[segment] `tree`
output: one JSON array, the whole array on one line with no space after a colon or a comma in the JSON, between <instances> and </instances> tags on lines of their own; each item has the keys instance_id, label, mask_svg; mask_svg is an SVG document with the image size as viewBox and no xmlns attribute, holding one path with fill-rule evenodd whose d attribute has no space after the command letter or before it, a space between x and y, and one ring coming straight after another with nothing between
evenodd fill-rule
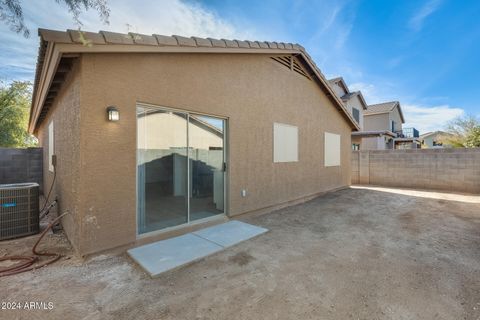
<instances>
[{"instance_id":1,"label":"tree","mask_svg":"<svg viewBox=\"0 0 480 320\"><path fill-rule=\"evenodd\" d=\"M447 137L448 143L455 147L462 147L469 148L480 147L480 120L475 117L471 115L470 116L460 117L453 120L448 124L447 128L447 132L451 134L451 136Z\"/></svg>"},{"instance_id":2,"label":"tree","mask_svg":"<svg viewBox=\"0 0 480 320\"><path fill-rule=\"evenodd\" d=\"M21 0L0 0L0 21L2 21L9 26L11 30L17 33L23 33L24 37L28 37L30 33L24 21L24 17L22 7ZM55 0L58 4L63 3L68 7L68 11L72 14L73 19L80 29L82 25L82 23L79 17L83 10L93 9L97 11L101 20L108 25L108 20L110 11L107 5L107 0Z\"/></svg>"},{"instance_id":3,"label":"tree","mask_svg":"<svg viewBox=\"0 0 480 320\"><path fill-rule=\"evenodd\" d=\"M16 81L7 86L0 84L0 147L26 147L36 145L36 139L30 135L27 131L31 98L31 82L20 82Z\"/></svg>"}]
</instances>

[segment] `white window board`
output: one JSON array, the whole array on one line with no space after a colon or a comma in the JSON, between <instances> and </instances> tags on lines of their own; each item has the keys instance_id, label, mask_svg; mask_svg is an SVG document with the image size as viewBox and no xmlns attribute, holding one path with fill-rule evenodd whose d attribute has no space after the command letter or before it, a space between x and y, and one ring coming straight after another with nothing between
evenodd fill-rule
<instances>
[{"instance_id":1,"label":"white window board","mask_svg":"<svg viewBox=\"0 0 480 320\"><path fill-rule=\"evenodd\" d=\"M275 163L284 162L298 162L298 127L286 124L280 123L274 123L273 130L273 150L273 160Z\"/></svg>"},{"instance_id":2,"label":"white window board","mask_svg":"<svg viewBox=\"0 0 480 320\"><path fill-rule=\"evenodd\" d=\"M325 132L325 148L324 152L325 156L325 167L334 166L340 166L340 158L341 150L340 135L331 133Z\"/></svg>"},{"instance_id":3,"label":"white window board","mask_svg":"<svg viewBox=\"0 0 480 320\"><path fill-rule=\"evenodd\" d=\"M48 127L48 163L49 171L54 172L54 167L52 161L52 157L54 153L54 130L53 121L51 121Z\"/></svg>"}]
</instances>

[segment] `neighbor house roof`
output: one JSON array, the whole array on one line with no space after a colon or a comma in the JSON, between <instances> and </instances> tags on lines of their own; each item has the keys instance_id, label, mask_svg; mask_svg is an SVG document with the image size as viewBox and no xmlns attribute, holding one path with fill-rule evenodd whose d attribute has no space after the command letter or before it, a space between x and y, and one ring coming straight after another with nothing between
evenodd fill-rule
<instances>
[{"instance_id":1,"label":"neighbor house roof","mask_svg":"<svg viewBox=\"0 0 480 320\"><path fill-rule=\"evenodd\" d=\"M354 92L350 92L341 97L342 101L347 102L351 99L358 96L361 102L362 106L364 110L367 110L367 105L362 93L360 92L362 91L356 91Z\"/></svg>"},{"instance_id":2,"label":"neighbor house roof","mask_svg":"<svg viewBox=\"0 0 480 320\"><path fill-rule=\"evenodd\" d=\"M396 134L388 130L381 130L377 131L362 131L352 132L352 136L378 136L387 135L392 137L396 137Z\"/></svg>"},{"instance_id":3,"label":"neighbor house roof","mask_svg":"<svg viewBox=\"0 0 480 320\"><path fill-rule=\"evenodd\" d=\"M419 138L423 139L430 136L439 135L451 136L452 134L442 131L435 131L433 132L428 132L419 136L421 137Z\"/></svg>"},{"instance_id":4,"label":"neighbor house roof","mask_svg":"<svg viewBox=\"0 0 480 320\"><path fill-rule=\"evenodd\" d=\"M364 115L370 115L388 113L392 111L397 107L403 124L405 122L402 110L401 111L400 103L397 101L392 101L390 102L386 102L377 104L369 105L366 111L364 111Z\"/></svg>"},{"instance_id":5,"label":"neighbor house roof","mask_svg":"<svg viewBox=\"0 0 480 320\"><path fill-rule=\"evenodd\" d=\"M343 88L347 95L350 92L348 87L346 83L343 78L344 77L335 77L337 78L329 79L328 82L331 86L339 84L338 85Z\"/></svg>"},{"instance_id":6,"label":"neighbor house roof","mask_svg":"<svg viewBox=\"0 0 480 320\"><path fill-rule=\"evenodd\" d=\"M208 38L155 35L143 35L135 33L124 34L102 31L96 33L73 30L61 31L39 29L39 35L41 39L37 65L29 124L29 132L35 131L37 125L45 116L56 95L68 71L72 64L71 60L76 58L83 53L154 53L158 52L177 53L233 53L286 54L296 56L307 69L311 78L317 83L354 130L360 130L358 125L329 85L326 79L304 48L297 44L278 42L216 39Z\"/></svg>"},{"instance_id":7,"label":"neighbor house roof","mask_svg":"<svg viewBox=\"0 0 480 320\"><path fill-rule=\"evenodd\" d=\"M328 82L331 86L338 85L342 87L346 93L346 94L341 97L341 98L343 102L347 102L351 99L357 96L358 96L364 109L366 110L367 108L367 104L361 92L361 91L350 92L350 91L346 83L343 78L344 77L338 77L330 79L329 78Z\"/></svg>"}]
</instances>

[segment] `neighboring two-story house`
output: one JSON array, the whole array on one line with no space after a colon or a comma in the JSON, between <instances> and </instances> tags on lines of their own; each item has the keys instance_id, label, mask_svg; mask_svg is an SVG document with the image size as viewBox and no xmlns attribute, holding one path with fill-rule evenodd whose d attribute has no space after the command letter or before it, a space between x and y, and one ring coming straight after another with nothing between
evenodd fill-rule
<instances>
[{"instance_id":1,"label":"neighboring two-story house","mask_svg":"<svg viewBox=\"0 0 480 320\"><path fill-rule=\"evenodd\" d=\"M332 87L337 95L341 97L346 106L360 126L361 130L356 132L352 132L352 150L374 150L397 149L415 149L421 147L418 130L414 128L403 128L402 126L405 122L400 103L395 101L371 105L367 105L360 91L350 92L343 78L340 77L329 80L329 83ZM359 118L355 117L358 113Z\"/></svg>"},{"instance_id":2,"label":"neighboring two-story house","mask_svg":"<svg viewBox=\"0 0 480 320\"><path fill-rule=\"evenodd\" d=\"M351 92L342 77L332 79L328 80L329 83L338 97L340 97L342 101L345 105L347 110L351 113L353 117L358 124L361 131L363 131L364 123L364 113L367 109L367 104L360 90L359 91ZM360 144L352 144L352 148L356 148Z\"/></svg>"}]
</instances>

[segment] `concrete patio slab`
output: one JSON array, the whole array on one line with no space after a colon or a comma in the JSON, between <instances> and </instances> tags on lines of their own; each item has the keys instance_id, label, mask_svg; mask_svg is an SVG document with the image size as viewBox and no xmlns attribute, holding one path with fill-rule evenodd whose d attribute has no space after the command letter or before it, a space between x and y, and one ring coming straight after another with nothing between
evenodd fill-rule
<instances>
[{"instance_id":1,"label":"concrete patio slab","mask_svg":"<svg viewBox=\"0 0 480 320\"><path fill-rule=\"evenodd\" d=\"M239 221L229 221L229 222L214 226L203 229L193 232L193 234L217 244L223 247L228 247L249 239L264 233L269 230L267 229L249 224Z\"/></svg>"},{"instance_id":2,"label":"concrete patio slab","mask_svg":"<svg viewBox=\"0 0 480 320\"><path fill-rule=\"evenodd\" d=\"M182 266L224 249L223 247L190 233L177 237L160 241L131 249L127 251L131 258L137 262L152 278L162 273Z\"/></svg>"},{"instance_id":3,"label":"concrete patio slab","mask_svg":"<svg viewBox=\"0 0 480 320\"><path fill-rule=\"evenodd\" d=\"M156 242L128 250L127 252L131 258L139 264L151 277L155 277L165 272L181 267L243 241L264 233L269 230L259 227L238 221L231 221L225 223L173 238Z\"/></svg>"}]
</instances>

